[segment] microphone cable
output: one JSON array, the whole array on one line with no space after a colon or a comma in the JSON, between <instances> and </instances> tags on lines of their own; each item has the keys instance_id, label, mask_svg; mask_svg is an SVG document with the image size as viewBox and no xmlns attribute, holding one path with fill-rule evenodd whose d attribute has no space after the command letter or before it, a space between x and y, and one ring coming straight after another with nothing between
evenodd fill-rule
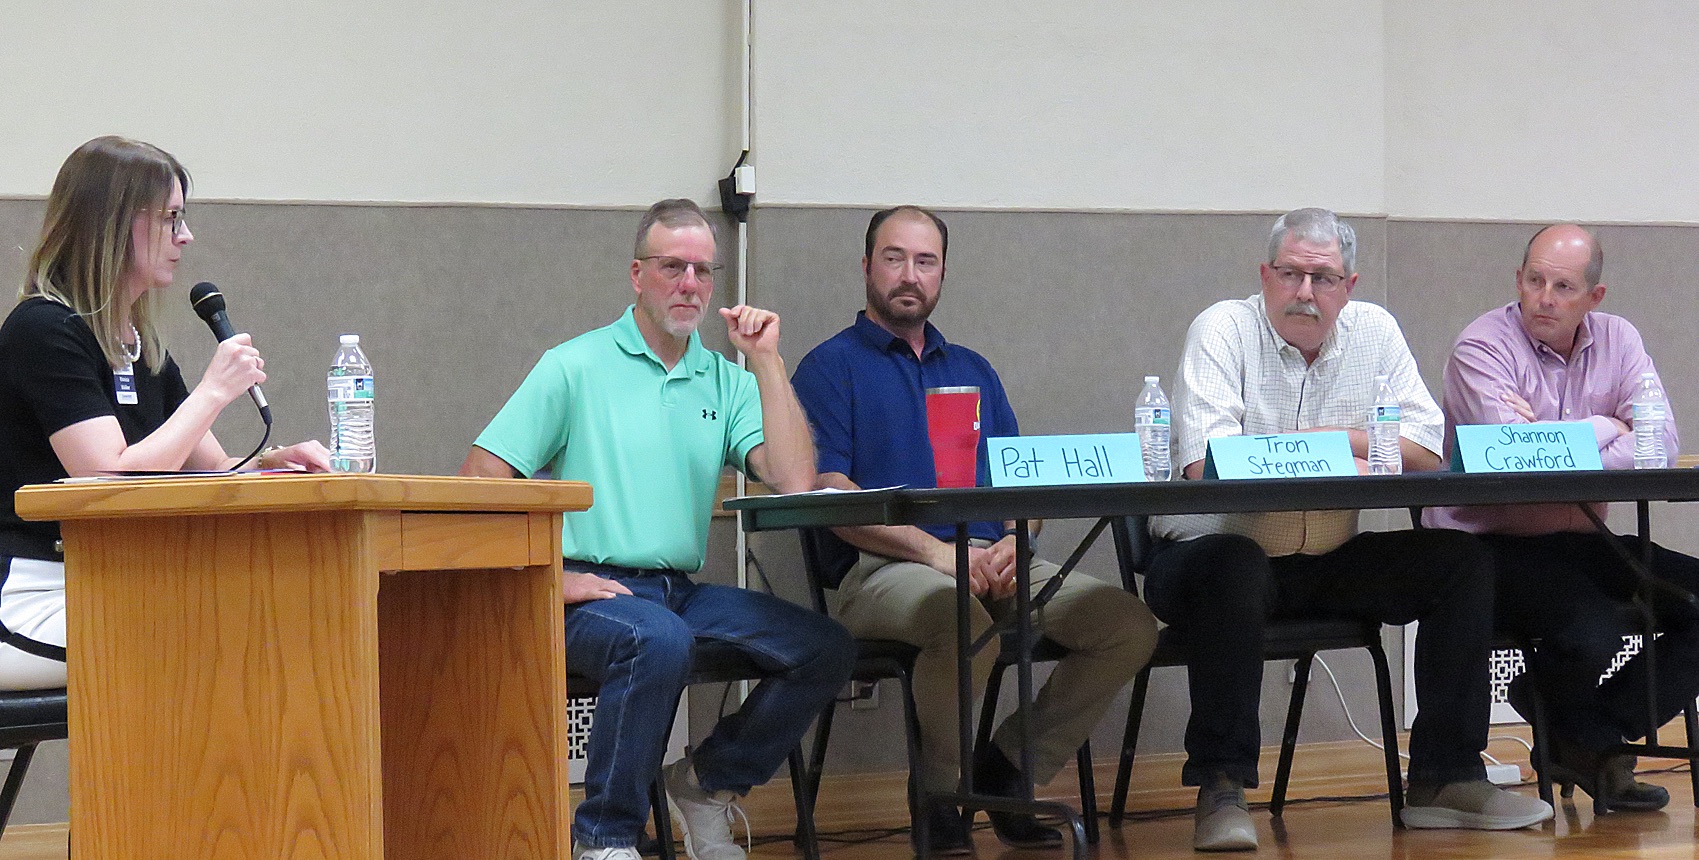
<instances>
[{"instance_id":1,"label":"microphone cable","mask_svg":"<svg viewBox=\"0 0 1699 860\"><path fill-rule=\"evenodd\" d=\"M239 471L262 453L268 443L272 430L272 422L268 416L264 416L264 432L260 441L253 451L232 467L230 471Z\"/></svg>"}]
</instances>

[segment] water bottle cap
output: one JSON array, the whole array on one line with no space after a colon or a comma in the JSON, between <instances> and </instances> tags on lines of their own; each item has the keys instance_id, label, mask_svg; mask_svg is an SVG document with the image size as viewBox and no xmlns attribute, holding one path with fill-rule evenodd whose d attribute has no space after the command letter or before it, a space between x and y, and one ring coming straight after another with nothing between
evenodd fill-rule
<instances>
[{"instance_id":1,"label":"water bottle cap","mask_svg":"<svg viewBox=\"0 0 1699 860\"><path fill-rule=\"evenodd\" d=\"M360 343L360 338L358 334L341 334L339 337L340 344L345 345L356 345Z\"/></svg>"},{"instance_id":2,"label":"water bottle cap","mask_svg":"<svg viewBox=\"0 0 1699 860\"><path fill-rule=\"evenodd\" d=\"M1159 376L1153 375L1149 375L1144 377L1144 382L1148 384L1159 383Z\"/></svg>"}]
</instances>

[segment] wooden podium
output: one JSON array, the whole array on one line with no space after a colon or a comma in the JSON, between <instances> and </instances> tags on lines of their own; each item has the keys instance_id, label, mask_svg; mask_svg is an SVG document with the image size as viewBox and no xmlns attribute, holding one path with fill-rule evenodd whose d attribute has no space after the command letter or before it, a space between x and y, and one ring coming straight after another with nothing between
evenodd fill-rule
<instances>
[{"instance_id":1,"label":"wooden podium","mask_svg":"<svg viewBox=\"0 0 1699 860\"><path fill-rule=\"evenodd\" d=\"M564 644L560 587L562 512L588 508L592 489L583 483L375 475L258 475L29 486L16 494L17 511L27 520L61 520L66 552L71 840L77 860L132 858L339 858L554 860L567 856L569 826Z\"/></svg>"}]
</instances>

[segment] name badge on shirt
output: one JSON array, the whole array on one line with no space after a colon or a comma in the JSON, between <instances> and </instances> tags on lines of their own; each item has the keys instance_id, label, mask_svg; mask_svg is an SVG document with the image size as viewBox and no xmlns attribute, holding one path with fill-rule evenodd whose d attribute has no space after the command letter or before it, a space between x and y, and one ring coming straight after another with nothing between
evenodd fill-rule
<instances>
[{"instance_id":1,"label":"name badge on shirt","mask_svg":"<svg viewBox=\"0 0 1699 860\"><path fill-rule=\"evenodd\" d=\"M987 439L989 471L992 487L1090 484L1140 482L1144 480L1141 446L1135 433L1108 434L996 437Z\"/></svg>"},{"instance_id":2,"label":"name badge on shirt","mask_svg":"<svg viewBox=\"0 0 1699 860\"><path fill-rule=\"evenodd\" d=\"M136 381L132 366L127 365L114 371L114 378L115 392L117 403L121 405L138 405L138 399Z\"/></svg>"},{"instance_id":3,"label":"name badge on shirt","mask_svg":"<svg viewBox=\"0 0 1699 860\"><path fill-rule=\"evenodd\" d=\"M1342 431L1219 437L1209 439L1204 471L1205 478L1248 479L1354 476L1358 474L1348 435Z\"/></svg>"},{"instance_id":4,"label":"name badge on shirt","mask_svg":"<svg viewBox=\"0 0 1699 860\"><path fill-rule=\"evenodd\" d=\"M1552 422L1529 424L1462 425L1455 427L1456 439L1450 470L1471 473L1503 473L1598 470L1603 468L1593 427L1589 422Z\"/></svg>"}]
</instances>

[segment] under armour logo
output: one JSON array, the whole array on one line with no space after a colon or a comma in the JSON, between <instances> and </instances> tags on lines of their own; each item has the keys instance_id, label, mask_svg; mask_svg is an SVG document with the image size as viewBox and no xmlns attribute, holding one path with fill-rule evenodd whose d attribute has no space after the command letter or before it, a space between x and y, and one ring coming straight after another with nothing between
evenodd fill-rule
<instances>
[{"instance_id":1,"label":"under armour logo","mask_svg":"<svg viewBox=\"0 0 1699 860\"><path fill-rule=\"evenodd\" d=\"M717 410L704 409L702 412L702 418L709 420L717 420Z\"/></svg>"}]
</instances>

